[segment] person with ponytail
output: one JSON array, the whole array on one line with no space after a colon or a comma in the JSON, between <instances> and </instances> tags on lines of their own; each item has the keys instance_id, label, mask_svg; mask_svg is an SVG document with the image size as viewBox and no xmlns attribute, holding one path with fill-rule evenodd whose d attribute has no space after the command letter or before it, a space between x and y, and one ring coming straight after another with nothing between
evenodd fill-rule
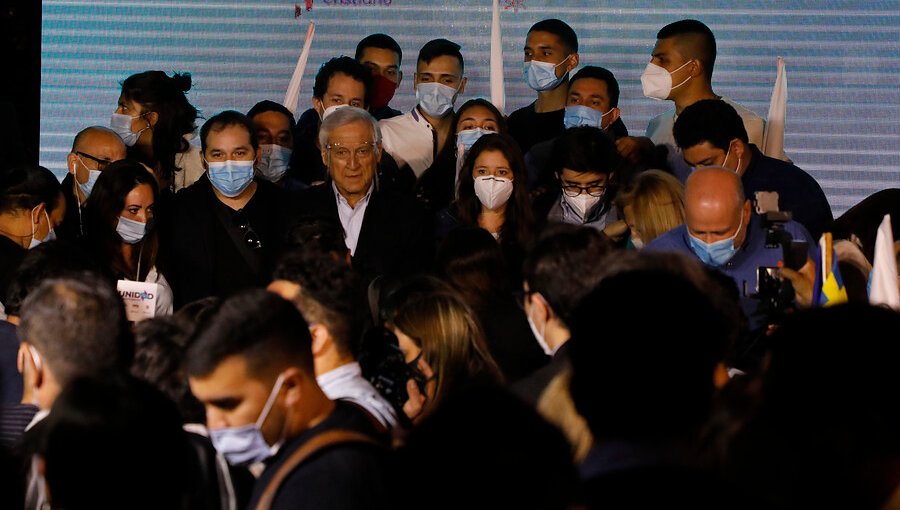
<instances>
[{"instance_id":1,"label":"person with ponytail","mask_svg":"<svg viewBox=\"0 0 900 510\"><path fill-rule=\"evenodd\" d=\"M116 131L128 147L128 158L141 162L150 167L156 176L161 190L177 191L190 185L202 176L204 172L200 158L199 148L189 143L188 139L194 135L198 110L190 104L185 95L192 85L191 75L187 73L175 73L170 77L161 71L146 71L128 77L122 84L118 105L111 118L111 128Z\"/></svg>"}]
</instances>

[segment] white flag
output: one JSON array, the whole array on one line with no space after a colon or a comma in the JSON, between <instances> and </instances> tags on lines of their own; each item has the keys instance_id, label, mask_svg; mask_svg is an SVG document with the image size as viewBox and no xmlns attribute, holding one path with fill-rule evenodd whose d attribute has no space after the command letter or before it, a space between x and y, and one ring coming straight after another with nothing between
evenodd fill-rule
<instances>
[{"instance_id":1,"label":"white flag","mask_svg":"<svg viewBox=\"0 0 900 510\"><path fill-rule=\"evenodd\" d=\"M499 0L493 0L492 13L491 38L490 77L491 103L503 114L505 111L505 99L504 74L501 33Z\"/></svg>"},{"instance_id":2,"label":"white flag","mask_svg":"<svg viewBox=\"0 0 900 510\"><path fill-rule=\"evenodd\" d=\"M300 94L300 86L307 62L315 28L314 22L310 22L308 28L303 47L285 95L283 105L296 116L298 109Z\"/></svg>"},{"instance_id":3,"label":"white flag","mask_svg":"<svg viewBox=\"0 0 900 510\"><path fill-rule=\"evenodd\" d=\"M900 312L900 289L898 289L898 271L894 249L894 241L889 213L884 218L878 229L875 245L873 269L869 280L869 302L874 305L884 305Z\"/></svg>"},{"instance_id":4,"label":"white flag","mask_svg":"<svg viewBox=\"0 0 900 510\"><path fill-rule=\"evenodd\" d=\"M784 143L787 97L787 81L784 57L777 57L777 75L770 102L766 123L762 152L768 156L790 162L784 151Z\"/></svg>"}]
</instances>

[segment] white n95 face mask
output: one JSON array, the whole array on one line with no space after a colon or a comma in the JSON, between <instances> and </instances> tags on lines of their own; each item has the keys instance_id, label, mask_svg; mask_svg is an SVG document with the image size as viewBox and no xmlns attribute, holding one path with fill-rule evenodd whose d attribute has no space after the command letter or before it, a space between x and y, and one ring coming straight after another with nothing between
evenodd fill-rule
<instances>
[{"instance_id":1,"label":"white n95 face mask","mask_svg":"<svg viewBox=\"0 0 900 510\"><path fill-rule=\"evenodd\" d=\"M475 194L484 207L490 210L496 209L507 203L513 192L513 182L508 178L489 176L480 176L475 179L474 186Z\"/></svg>"},{"instance_id":2,"label":"white n95 face mask","mask_svg":"<svg viewBox=\"0 0 900 510\"><path fill-rule=\"evenodd\" d=\"M591 195L587 193L582 193L574 197L570 196L563 192L563 198L568 204L580 217L583 222L596 205L602 200L603 196L597 197Z\"/></svg>"},{"instance_id":3,"label":"white n95 face mask","mask_svg":"<svg viewBox=\"0 0 900 510\"><path fill-rule=\"evenodd\" d=\"M646 97L661 100L666 100L674 89L683 85L689 81L692 77L690 75L680 83L673 87L672 82L672 74L680 70L693 61L689 60L679 67L670 73L664 68L651 62L647 66L641 76L643 92Z\"/></svg>"}]
</instances>

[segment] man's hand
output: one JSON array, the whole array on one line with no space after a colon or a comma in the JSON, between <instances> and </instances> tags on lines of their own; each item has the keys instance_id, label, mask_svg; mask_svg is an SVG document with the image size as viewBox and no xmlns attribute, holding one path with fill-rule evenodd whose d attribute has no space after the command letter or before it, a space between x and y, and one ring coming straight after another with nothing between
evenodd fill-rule
<instances>
[{"instance_id":1,"label":"man's hand","mask_svg":"<svg viewBox=\"0 0 900 510\"><path fill-rule=\"evenodd\" d=\"M813 295L813 288L815 280L815 273L816 269L814 261L808 257L806 263L797 271L791 269L786 267L781 267L781 275L790 281L794 289L796 303L799 308L808 308L812 306Z\"/></svg>"},{"instance_id":2,"label":"man's hand","mask_svg":"<svg viewBox=\"0 0 900 510\"><path fill-rule=\"evenodd\" d=\"M616 142L617 149L621 156L622 156L634 164L638 163L643 159L643 155L648 153L653 150L654 144L649 138L643 137L633 137L632 136L619 138Z\"/></svg>"}]
</instances>

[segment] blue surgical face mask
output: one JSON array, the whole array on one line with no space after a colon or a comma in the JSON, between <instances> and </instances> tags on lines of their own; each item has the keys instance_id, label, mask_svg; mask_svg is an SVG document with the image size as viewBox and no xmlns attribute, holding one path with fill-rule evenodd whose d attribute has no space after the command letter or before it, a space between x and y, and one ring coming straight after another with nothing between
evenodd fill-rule
<instances>
[{"instance_id":1,"label":"blue surgical face mask","mask_svg":"<svg viewBox=\"0 0 900 510\"><path fill-rule=\"evenodd\" d=\"M561 62L555 65L551 63L534 60L524 63L524 78L529 87L538 92L554 89L562 82L566 75L559 77L556 76L556 68L566 63L571 55Z\"/></svg>"},{"instance_id":2,"label":"blue surgical face mask","mask_svg":"<svg viewBox=\"0 0 900 510\"><path fill-rule=\"evenodd\" d=\"M458 89L453 88L436 82L427 82L416 85L416 97L419 106L424 113L432 117L443 117L446 113L452 109Z\"/></svg>"},{"instance_id":3,"label":"blue surgical face mask","mask_svg":"<svg viewBox=\"0 0 900 510\"><path fill-rule=\"evenodd\" d=\"M120 216L115 230L122 240L124 242L128 244L135 244L141 241L145 236L147 229L147 224Z\"/></svg>"},{"instance_id":4,"label":"blue surgical face mask","mask_svg":"<svg viewBox=\"0 0 900 510\"><path fill-rule=\"evenodd\" d=\"M689 234L690 246L692 250L703 263L715 267L721 267L734 257L736 250L734 242L742 227L743 215L742 213L740 224L734 235L728 238L711 243L707 243Z\"/></svg>"},{"instance_id":5,"label":"blue surgical face mask","mask_svg":"<svg viewBox=\"0 0 900 510\"><path fill-rule=\"evenodd\" d=\"M566 129L581 126L588 126L602 129L603 118L611 113L612 109L605 113L583 105L573 105L565 107L564 124Z\"/></svg>"},{"instance_id":6,"label":"blue surgical face mask","mask_svg":"<svg viewBox=\"0 0 900 510\"><path fill-rule=\"evenodd\" d=\"M29 245L29 249L33 248L45 242L48 242L56 239L56 235L51 222L45 208L44 213L48 223L48 232L47 236L43 239L37 239L35 236L36 231L36 227L34 222L32 222L32 237ZM34 211L32 208L32 215Z\"/></svg>"},{"instance_id":7,"label":"blue surgical face mask","mask_svg":"<svg viewBox=\"0 0 900 510\"><path fill-rule=\"evenodd\" d=\"M274 454L277 446L269 446L262 434L261 429L275 401L284 379L283 374L278 377L256 422L244 426L216 429L210 429L210 438L216 450L224 456L229 464L238 466L253 464L264 460Z\"/></svg>"},{"instance_id":8,"label":"blue surgical face mask","mask_svg":"<svg viewBox=\"0 0 900 510\"><path fill-rule=\"evenodd\" d=\"M229 160L221 162L208 162L208 167L207 176L214 187L223 195L230 198L236 197L249 187L253 180L254 170L254 161L250 160L244 161Z\"/></svg>"},{"instance_id":9,"label":"blue surgical face mask","mask_svg":"<svg viewBox=\"0 0 900 510\"><path fill-rule=\"evenodd\" d=\"M259 175L270 182L276 183L280 181L288 170L292 153L292 150L276 144L264 144L260 146L261 155L260 159L256 166Z\"/></svg>"},{"instance_id":10,"label":"blue surgical face mask","mask_svg":"<svg viewBox=\"0 0 900 510\"><path fill-rule=\"evenodd\" d=\"M487 131L481 128L474 128L461 131L457 133L457 144L463 144L466 155L476 141L485 134L494 133L491 131Z\"/></svg>"},{"instance_id":11,"label":"blue surgical face mask","mask_svg":"<svg viewBox=\"0 0 900 510\"><path fill-rule=\"evenodd\" d=\"M143 116L151 112L147 112L133 117L123 114L113 113L111 117L110 128L117 133L126 145L130 147L134 146L143 131L150 128L149 121L147 127L146 127L137 132L133 132L131 128L133 119L135 119Z\"/></svg>"},{"instance_id":12,"label":"blue surgical face mask","mask_svg":"<svg viewBox=\"0 0 900 510\"><path fill-rule=\"evenodd\" d=\"M77 172L73 173L73 178L84 195L86 200L89 197L94 186L101 173L101 170L88 169L81 157L82 156L76 156L88 172L88 178L86 182L82 183L78 181L76 176Z\"/></svg>"}]
</instances>

